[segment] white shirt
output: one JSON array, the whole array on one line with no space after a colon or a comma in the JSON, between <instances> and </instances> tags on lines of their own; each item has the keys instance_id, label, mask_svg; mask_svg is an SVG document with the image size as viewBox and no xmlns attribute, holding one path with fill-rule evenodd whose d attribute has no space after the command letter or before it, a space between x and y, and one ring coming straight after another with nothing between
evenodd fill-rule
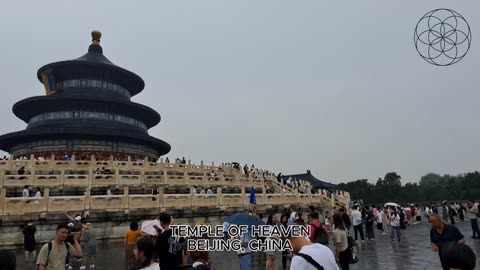
<instances>
[{"instance_id":1,"label":"white shirt","mask_svg":"<svg viewBox=\"0 0 480 270\"><path fill-rule=\"evenodd\" d=\"M392 215L391 224L389 225L397 227L398 225L399 227L400 218L399 214L395 214L397 215L394 218Z\"/></svg>"},{"instance_id":2,"label":"white shirt","mask_svg":"<svg viewBox=\"0 0 480 270\"><path fill-rule=\"evenodd\" d=\"M228 232L228 229L230 225L228 222L223 222L223 232Z\"/></svg>"},{"instance_id":3,"label":"white shirt","mask_svg":"<svg viewBox=\"0 0 480 270\"><path fill-rule=\"evenodd\" d=\"M159 264L158 263L155 263L151 264L152 265L139 269L142 270L160 270Z\"/></svg>"},{"instance_id":4,"label":"white shirt","mask_svg":"<svg viewBox=\"0 0 480 270\"><path fill-rule=\"evenodd\" d=\"M361 211L355 210L351 213L352 218L352 222L354 226L360 225L362 222L362 216L360 212Z\"/></svg>"},{"instance_id":5,"label":"white shirt","mask_svg":"<svg viewBox=\"0 0 480 270\"><path fill-rule=\"evenodd\" d=\"M30 197L29 192L29 190L25 188L22 193L22 197Z\"/></svg>"},{"instance_id":6,"label":"white shirt","mask_svg":"<svg viewBox=\"0 0 480 270\"><path fill-rule=\"evenodd\" d=\"M326 270L339 270L339 267L337 266L333 252L327 247L323 245L317 243L315 244L305 246L300 249L300 253L306 254L310 256ZM317 268L303 258L299 256L294 256L292 259L290 269L313 270L317 270Z\"/></svg>"},{"instance_id":7,"label":"white shirt","mask_svg":"<svg viewBox=\"0 0 480 270\"><path fill-rule=\"evenodd\" d=\"M383 211L379 211L377 215L377 223L383 223L383 215L384 217Z\"/></svg>"},{"instance_id":8,"label":"white shirt","mask_svg":"<svg viewBox=\"0 0 480 270\"><path fill-rule=\"evenodd\" d=\"M107 191L107 195L109 196L112 195L112 192L109 188Z\"/></svg>"},{"instance_id":9,"label":"white shirt","mask_svg":"<svg viewBox=\"0 0 480 270\"><path fill-rule=\"evenodd\" d=\"M252 230L248 230L247 232L240 237L240 242L243 243L247 243L252 240L251 231ZM248 247L244 247L245 251L243 252L238 252L238 254L248 253L252 251Z\"/></svg>"},{"instance_id":10,"label":"white shirt","mask_svg":"<svg viewBox=\"0 0 480 270\"><path fill-rule=\"evenodd\" d=\"M295 221L298 217L297 211L296 213L295 211L291 213L290 218L291 221Z\"/></svg>"},{"instance_id":11,"label":"white shirt","mask_svg":"<svg viewBox=\"0 0 480 270\"><path fill-rule=\"evenodd\" d=\"M207 192L207 194L213 194L213 191L210 189L208 189Z\"/></svg>"},{"instance_id":12,"label":"white shirt","mask_svg":"<svg viewBox=\"0 0 480 270\"><path fill-rule=\"evenodd\" d=\"M39 191L37 191L35 195L35 197L41 197L41 192Z\"/></svg>"}]
</instances>

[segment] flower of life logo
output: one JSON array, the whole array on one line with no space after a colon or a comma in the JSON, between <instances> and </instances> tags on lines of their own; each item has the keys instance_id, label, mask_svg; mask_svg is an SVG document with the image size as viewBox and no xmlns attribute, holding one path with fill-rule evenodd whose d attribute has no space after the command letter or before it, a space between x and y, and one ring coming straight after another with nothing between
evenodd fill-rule
<instances>
[{"instance_id":1,"label":"flower of life logo","mask_svg":"<svg viewBox=\"0 0 480 270\"><path fill-rule=\"evenodd\" d=\"M462 59L467 53L470 47L472 37L469 25L463 16L453 10L447 9L437 9L427 13L420 19L415 28L414 39L415 47L422 58L431 64L439 66L448 66L456 63Z\"/></svg>"}]
</instances>

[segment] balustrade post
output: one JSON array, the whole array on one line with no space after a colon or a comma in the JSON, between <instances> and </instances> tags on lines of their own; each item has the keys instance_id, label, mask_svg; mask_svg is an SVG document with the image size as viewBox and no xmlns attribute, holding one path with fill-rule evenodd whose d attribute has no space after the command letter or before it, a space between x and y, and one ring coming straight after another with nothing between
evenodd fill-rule
<instances>
[{"instance_id":1,"label":"balustrade post","mask_svg":"<svg viewBox=\"0 0 480 270\"><path fill-rule=\"evenodd\" d=\"M91 208L91 187L87 187L85 193L85 204L84 206L85 210L90 210Z\"/></svg>"},{"instance_id":2,"label":"balustrade post","mask_svg":"<svg viewBox=\"0 0 480 270\"><path fill-rule=\"evenodd\" d=\"M157 203L157 207L160 208L164 206L164 188L162 187L160 188L158 188Z\"/></svg>"},{"instance_id":3,"label":"balustrade post","mask_svg":"<svg viewBox=\"0 0 480 270\"><path fill-rule=\"evenodd\" d=\"M222 187L217 187L217 193L216 191L217 201L217 206L219 206L223 205L223 196Z\"/></svg>"},{"instance_id":4,"label":"balustrade post","mask_svg":"<svg viewBox=\"0 0 480 270\"><path fill-rule=\"evenodd\" d=\"M120 177L119 170L121 169L117 168L115 170L115 185L116 185L118 186L120 181Z\"/></svg>"},{"instance_id":5,"label":"balustrade post","mask_svg":"<svg viewBox=\"0 0 480 270\"><path fill-rule=\"evenodd\" d=\"M0 170L0 188L3 188L4 186L5 170Z\"/></svg>"},{"instance_id":6,"label":"balustrade post","mask_svg":"<svg viewBox=\"0 0 480 270\"><path fill-rule=\"evenodd\" d=\"M65 171L66 170L62 169L60 171L60 185L63 186L65 185Z\"/></svg>"},{"instance_id":7,"label":"balustrade post","mask_svg":"<svg viewBox=\"0 0 480 270\"><path fill-rule=\"evenodd\" d=\"M129 208L129 187L127 186L125 187L124 188L124 197L123 208L124 210L128 210Z\"/></svg>"},{"instance_id":8,"label":"balustrade post","mask_svg":"<svg viewBox=\"0 0 480 270\"><path fill-rule=\"evenodd\" d=\"M281 200L282 204L285 204L285 190L282 186L281 184L280 186Z\"/></svg>"},{"instance_id":9,"label":"balustrade post","mask_svg":"<svg viewBox=\"0 0 480 270\"><path fill-rule=\"evenodd\" d=\"M266 204L267 200L267 195L265 186L263 186L262 189L262 199L263 197L262 201L264 201L261 203Z\"/></svg>"},{"instance_id":10,"label":"balustrade post","mask_svg":"<svg viewBox=\"0 0 480 270\"><path fill-rule=\"evenodd\" d=\"M335 197L333 192L331 192L330 195L331 199L330 197L331 201L331 206L332 208L335 207Z\"/></svg>"},{"instance_id":11,"label":"balustrade post","mask_svg":"<svg viewBox=\"0 0 480 270\"><path fill-rule=\"evenodd\" d=\"M242 205L246 204L245 203L245 198L246 196L245 191L245 187L244 183L241 187L241 191Z\"/></svg>"},{"instance_id":12,"label":"balustrade post","mask_svg":"<svg viewBox=\"0 0 480 270\"><path fill-rule=\"evenodd\" d=\"M49 188L45 188L44 190L43 199L43 203L42 201L43 205L42 207L44 211L44 212L48 212L49 200Z\"/></svg>"},{"instance_id":13,"label":"balustrade post","mask_svg":"<svg viewBox=\"0 0 480 270\"><path fill-rule=\"evenodd\" d=\"M1 189L0 190L0 218L3 215L5 206L6 190L7 189L3 188Z\"/></svg>"},{"instance_id":14,"label":"balustrade post","mask_svg":"<svg viewBox=\"0 0 480 270\"><path fill-rule=\"evenodd\" d=\"M7 169L11 170L13 166L14 161L13 156L14 155L10 154L8 159L7 168Z\"/></svg>"},{"instance_id":15,"label":"balustrade post","mask_svg":"<svg viewBox=\"0 0 480 270\"><path fill-rule=\"evenodd\" d=\"M36 163L35 165L34 155L32 154L31 153L30 158L31 159L27 160L27 163L28 165L24 167L31 169L29 170L34 170L35 168Z\"/></svg>"},{"instance_id":16,"label":"balustrade post","mask_svg":"<svg viewBox=\"0 0 480 270\"><path fill-rule=\"evenodd\" d=\"M183 174L183 181L184 185L187 185L188 187L188 175L184 167Z\"/></svg>"},{"instance_id":17,"label":"balustrade post","mask_svg":"<svg viewBox=\"0 0 480 270\"><path fill-rule=\"evenodd\" d=\"M93 181L94 177L94 167L93 169L90 165L89 167L88 172L88 186L92 186L94 179ZM92 154L92 159L93 159L93 155ZM93 164L93 160L91 161Z\"/></svg>"},{"instance_id":18,"label":"balustrade post","mask_svg":"<svg viewBox=\"0 0 480 270\"><path fill-rule=\"evenodd\" d=\"M210 176L209 177L210 173L209 172L205 172L203 169L202 171L203 176L202 179L203 177L202 182L202 186L205 187L207 186L208 180ZM203 166L201 167L203 168Z\"/></svg>"}]
</instances>

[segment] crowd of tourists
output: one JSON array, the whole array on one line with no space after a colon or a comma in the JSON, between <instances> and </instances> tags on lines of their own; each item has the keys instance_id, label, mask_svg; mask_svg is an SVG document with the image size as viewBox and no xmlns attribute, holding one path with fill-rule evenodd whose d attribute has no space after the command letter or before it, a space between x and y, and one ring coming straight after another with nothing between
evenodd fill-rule
<instances>
[{"instance_id":1,"label":"crowd of tourists","mask_svg":"<svg viewBox=\"0 0 480 270\"><path fill-rule=\"evenodd\" d=\"M452 224L448 224L437 207L420 208L417 204L406 207L388 205L383 207L365 206L360 203L354 203L351 213L343 208L338 209L333 208L331 213L311 206L303 213L295 206L283 210L281 214L268 213L265 223L270 226L282 226L287 227L293 224L310 227L310 234L302 237L283 236L291 242L293 251L278 250L266 252L266 270L284 269L304 269L349 270L351 264L358 261L356 246L363 245L365 240L374 242L378 237L389 237L394 243L407 237L406 228L420 224L426 217L431 226L430 237L433 252L438 252L443 269L456 269L469 270L475 268L475 254L465 243L463 234ZM215 263L207 251L186 251L186 239L172 235L173 218L163 211L157 219L159 226L154 226L155 233L147 232L140 228L143 223L133 221L125 233L124 243L125 247L124 262L124 270L214 269ZM35 263L39 269L72 269L75 264L80 270L95 269L95 258L97 254L96 233L85 212L72 216L65 212L66 222L57 226L54 240L44 244L37 253L35 236L37 229L31 221L23 227L25 258L26 263ZM249 231L239 237L245 249L237 254L240 270L252 270L252 253L247 244L253 238ZM479 239L477 219L479 215L478 203L472 201L459 208L472 223L472 238ZM451 207L456 207L454 203L443 202L441 210ZM450 222L461 219L458 213ZM266 241L279 241L279 238L272 237ZM227 231L229 224L225 222L223 231ZM259 218L263 219L263 215L259 214ZM375 237L376 230L380 234ZM225 232L225 240L229 237Z\"/></svg>"}]
</instances>

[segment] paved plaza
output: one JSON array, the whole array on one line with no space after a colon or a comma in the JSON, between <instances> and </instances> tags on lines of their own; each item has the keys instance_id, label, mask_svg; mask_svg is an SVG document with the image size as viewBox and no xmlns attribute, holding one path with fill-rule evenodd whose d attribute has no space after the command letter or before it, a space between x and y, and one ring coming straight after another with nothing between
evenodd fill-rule
<instances>
[{"instance_id":1,"label":"paved plaza","mask_svg":"<svg viewBox=\"0 0 480 270\"><path fill-rule=\"evenodd\" d=\"M437 253L432 253L429 238L429 234L430 226L425 222L421 224L409 226L406 232L406 238L400 242L392 242L388 235L379 235L377 230L376 240L372 241L367 241L363 244L359 244L358 251L358 255L360 260L356 265L351 265L351 269L356 270L372 269L391 270L420 270L422 269L435 270L441 269ZM119 241L107 243L100 243L98 247L98 252L99 256L96 265L98 270L119 270L123 269L123 246ZM238 260L235 254L231 252L215 252L211 254L214 262L215 269L220 270L239 270ZM471 238L470 222L461 222L456 225L465 236L466 242L478 255L480 250L480 240L475 240ZM30 270L35 268L33 264L25 264L21 249L17 250L17 269L24 270ZM258 253L253 256L253 269L265 269L265 254ZM279 256L277 261L279 269L281 269L281 260ZM477 254L477 265L480 265L480 261Z\"/></svg>"}]
</instances>

